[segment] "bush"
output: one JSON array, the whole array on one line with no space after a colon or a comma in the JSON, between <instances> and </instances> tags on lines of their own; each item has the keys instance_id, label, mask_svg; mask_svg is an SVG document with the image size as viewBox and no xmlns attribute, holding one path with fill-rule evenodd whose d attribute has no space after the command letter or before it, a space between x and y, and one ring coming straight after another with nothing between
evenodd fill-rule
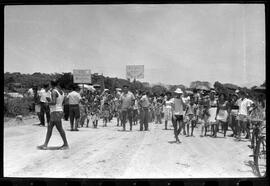
<instances>
[{"instance_id":1,"label":"bush","mask_svg":"<svg viewBox=\"0 0 270 186\"><path fill-rule=\"evenodd\" d=\"M22 115L25 116L29 114L32 109L31 108L33 104L33 100L31 98L27 98L28 97L24 98L5 98L4 105L4 115L6 116L13 117L18 115Z\"/></svg>"}]
</instances>

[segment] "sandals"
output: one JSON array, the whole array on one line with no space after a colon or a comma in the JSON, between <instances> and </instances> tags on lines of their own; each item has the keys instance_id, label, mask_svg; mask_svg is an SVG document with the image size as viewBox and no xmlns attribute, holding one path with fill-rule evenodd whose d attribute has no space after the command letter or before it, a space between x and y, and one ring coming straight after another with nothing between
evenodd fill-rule
<instances>
[{"instance_id":1,"label":"sandals","mask_svg":"<svg viewBox=\"0 0 270 186\"><path fill-rule=\"evenodd\" d=\"M69 146L62 146L58 149L61 150L65 150L69 149Z\"/></svg>"},{"instance_id":2,"label":"sandals","mask_svg":"<svg viewBox=\"0 0 270 186\"><path fill-rule=\"evenodd\" d=\"M47 146L41 145L42 146L38 146L36 147L40 150L47 150Z\"/></svg>"}]
</instances>

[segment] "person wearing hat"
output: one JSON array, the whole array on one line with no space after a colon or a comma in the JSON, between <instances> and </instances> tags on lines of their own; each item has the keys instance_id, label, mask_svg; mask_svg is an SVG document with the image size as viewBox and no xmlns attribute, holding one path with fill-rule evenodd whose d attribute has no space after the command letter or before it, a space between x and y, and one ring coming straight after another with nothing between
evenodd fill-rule
<instances>
[{"instance_id":1,"label":"person wearing hat","mask_svg":"<svg viewBox=\"0 0 270 186\"><path fill-rule=\"evenodd\" d=\"M172 120L174 128L174 134L176 139L176 143L181 143L178 137L183 127L183 123L184 107L184 103L182 99L183 92L182 91L180 88L178 88L174 91L175 95L172 102Z\"/></svg>"},{"instance_id":2,"label":"person wearing hat","mask_svg":"<svg viewBox=\"0 0 270 186\"><path fill-rule=\"evenodd\" d=\"M123 127L123 131L127 130L126 129L126 122L128 118L130 125L130 132L132 129L132 118L133 110L132 110L134 105L135 97L133 93L128 90L129 86L128 85L124 85L123 88L123 92L121 96L120 95L121 112L121 116Z\"/></svg>"}]
</instances>

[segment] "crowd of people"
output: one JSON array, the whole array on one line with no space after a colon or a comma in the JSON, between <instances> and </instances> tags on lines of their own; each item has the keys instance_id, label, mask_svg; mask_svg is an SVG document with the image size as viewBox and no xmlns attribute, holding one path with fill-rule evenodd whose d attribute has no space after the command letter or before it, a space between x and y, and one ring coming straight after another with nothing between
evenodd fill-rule
<instances>
[{"instance_id":1,"label":"crowd of people","mask_svg":"<svg viewBox=\"0 0 270 186\"><path fill-rule=\"evenodd\" d=\"M129 130L132 131L132 127L139 124L140 131L149 131L149 123L162 124L164 120L164 129L167 130L169 126L173 126L176 143L181 143L179 136L180 134L187 137L194 136L194 128L199 128L200 132L200 137L210 136L216 138L221 133L222 137L226 138L229 127L233 133L228 136L241 140L243 137L251 140L251 149L254 142L251 132L253 121L257 121L265 125L265 117L266 99L262 96L251 97L242 91L236 90L234 94L227 95L223 92L218 92L213 88L209 90L199 90L195 89L189 93L185 92L178 88L174 91L168 91L156 96L150 94L150 92L137 90L131 93L127 84L122 87L112 91L106 89L102 92L96 91L88 91L81 89L74 83L72 91L67 91L60 87L57 81L52 81L50 86L46 83L39 91L38 87L33 87L34 93L35 109L40 121L40 126L45 126L45 114L48 128L47 131L46 139L43 145L37 147L40 149L46 149L51 136L53 127L55 125L62 137L64 144L60 149L68 149L68 143L62 125L62 119L70 122L70 131L78 131L82 127L89 127L98 128L99 126L106 127L111 123L113 118L116 118L116 127L122 127L124 132L129 125Z\"/></svg>"}]
</instances>

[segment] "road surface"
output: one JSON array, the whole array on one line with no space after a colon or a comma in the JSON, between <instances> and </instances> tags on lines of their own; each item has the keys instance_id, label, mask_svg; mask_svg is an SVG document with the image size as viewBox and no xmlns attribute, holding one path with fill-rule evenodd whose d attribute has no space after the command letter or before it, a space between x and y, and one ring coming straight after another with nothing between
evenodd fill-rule
<instances>
[{"instance_id":1,"label":"road surface","mask_svg":"<svg viewBox=\"0 0 270 186\"><path fill-rule=\"evenodd\" d=\"M185 137L180 135L181 144L176 144L173 134L172 126L170 126L171 130L164 130L164 124L158 124L150 123L150 131L145 131L141 132L138 125L133 126L133 131L121 131L122 127L117 127L115 119L106 127L102 127L100 123L98 129L91 128L82 128L77 132L66 131L67 138L70 146L70 150L37 150L36 146L43 144L46 133L46 127L41 127L34 125L38 122L36 118L29 118L17 123L13 120L6 121L4 129L4 177L42 177L65 178L183 178L238 177L256 177L253 170L253 158L248 156L253 152L246 146L251 143L247 141L236 142L232 137L223 138L221 133L218 138L206 137L201 138L199 128L195 128L195 137ZM49 145L50 149L63 144L58 132L55 127ZM63 121L63 125L65 129L69 129L69 121ZM227 135L231 134L230 130Z\"/></svg>"}]
</instances>

